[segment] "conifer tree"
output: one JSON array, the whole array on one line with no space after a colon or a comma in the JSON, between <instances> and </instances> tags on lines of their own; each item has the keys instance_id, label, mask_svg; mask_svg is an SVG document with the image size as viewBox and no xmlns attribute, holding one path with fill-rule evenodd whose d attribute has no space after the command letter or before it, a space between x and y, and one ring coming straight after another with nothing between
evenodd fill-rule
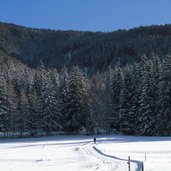
<instances>
[{"instance_id":1,"label":"conifer tree","mask_svg":"<svg viewBox=\"0 0 171 171\"><path fill-rule=\"evenodd\" d=\"M22 137L23 132L28 132L28 121L30 116L31 118L30 113L30 105L29 103L27 94L25 90L24 89L20 89L19 98L18 111L16 116L17 122L18 131L20 132L20 136Z\"/></svg>"},{"instance_id":2,"label":"conifer tree","mask_svg":"<svg viewBox=\"0 0 171 171\"><path fill-rule=\"evenodd\" d=\"M79 68L79 67L75 66L77 67L73 67L70 75L69 82L68 96L69 102L67 105L67 114L66 119L67 123L66 125L66 129L70 131L78 131L82 126L86 127L86 112L87 106L86 87L86 82L82 72Z\"/></svg>"},{"instance_id":3,"label":"conifer tree","mask_svg":"<svg viewBox=\"0 0 171 171\"><path fill-rule=\"evenodd\" d=\"M137 126L138 128L138 119L140 106L140 102L138 101L140 101L141 89L142 88L141 85L141 65L139 64L134 64L131 69L131 71L130 71L132 76L131 77L131 93L130 106L128 113L131 118L132 118L131 121L130 126L132 131L131 132L135 134L138 133Z\"/></svg>"},{"instance_id":4,"label":"conifer tree","mask_svg":"<svg viewBox=\"0 0 171 171\"><path fill-rule=\"evenodd\" d=\"M110 65L109 67L108 65L107 71L105 75L105 85L104 94L103 98L104 97L105 113L105 118L107 123L108 123L106 128L109 129L112 127L114 127L115 123L113 111L114 106L113 105L113 92L112 88L113 80L113 70Z\"/></svg>"},{"instance_id":5,"label":"conifer tree","mask_svg":"<svg viewBox=\"0 0 171 171\"><path fill-rule=\"evenodd\" d=\"M7 132L9 129L9 105L8 100L7 87L7 83L5 78L1 73L0 78L0 130L2 133L3 131L5 136L5 132Z\"/></svg>"},{"instance_id":6,"label":"conifer tree","mask_svg":"<svg viewBox=\"0 0 171 171\"><path fill-rule=\"evenodd\" d=\"M113 116L114 120L113 118L114 124L113 122L113 127L118 128L119 128L119 121L120 115L119 117L120 100L120 96L122 85L123 74L121 69L119 68L114 68L113 72L112 87L113 104L112 107L113 105Z\"/></svg>"},{"instance_id":7,"label":"conifer tree","mask_svg":"<svg viewBox=\"0 0 171 171\"><path fill-rule=\"evenodd\" d=\"M126 67L125 70L123 79L122 83L122 87L120 95L120 123L120 129L123 133L128 134L133 134L134 132L135 117L134 114L129 112L132 106L131 102L133 98L134 94L133 83L133 76L131 70L133 68L129 67Z\"/></svg>"},{"instance_id":8,"label":"conifer tree","mask_svg":"<svg viewBox=\"0 0 171 171\"><path fill-rule=\"evenodd\" d=\"M159 112L157 115L157 123L156 127L159 135L170 135L171 125L171 105L170 107L171 101L171 56L167 56L163 63L163 68L160 76L159 85L159 99L158 104L159 108Z\"/></svg>"},{"instance_id":9,"label":"conifer tree","mask_svg":"<svg viewBox=\"0 0 171 171\"><path fill-rule=\"evenodd\" d=\"M42 129L49 133L52 131L56 131L62 128L60 121L60 114L61 116L59 109L59 100L57 95L52 81L50 77L49 73L47 73L41 77L43 78L42 82L43 84L42 87L41 99L42 107Z\"/></svg>"},{"instance_id":10,"label":"conifer tree","mask_svg":"<svg viewBox=\"0 0 171 171\"><path fill-rule=\"evenodd\" d=\"M41 128L42 122L42 104L40 99L37 93L33 88L32 91L31 90L28 96L29 96L30 112L30 114L27 121L27 126L28 132L29 132L31 136L35 136L40 131L42 127Z\"/></svg>"},{"instance_id":11,"label":"conifer tree","mask_svg":"<svg viewBox=\"0 0 171 171\"><path fill-rule=\"evenodd\" d=\"M14 85L12 81L9 81L8 86L8 94L9 110L9 115L10 119L9 124L10 129L13 133L14 135L18 130L18 125L17 123L19 115L18 116L19 108L19 97L17 93Z\"/></svg>"},{"instance_id":12,"label":"conifer tree","mask_svg":"<svg viewBox=\"0 0 171 171\"><path fill-rule=\"evenodd\" d=\"M152 93L152 90L153 88L151 84L152 82L152 65L151 61L149 61L144 64L143 72L142 83L142 89L140 101L139 119L139 134L144 135L152 135L154 130L154 119L153 117L155 105L154 106L154 101Z\"/></svg>"},{"instance_id":13,"label":"conifer tree","mask_svg":"<svg viewBox=\"0 0 171 171\"><path fill-rule=\"evenodd\" d=\"M107 121L109 121L106 116L106 111L104 98L105 88L105 83L103 79L99 73L97 73L94 77L93 75L90 85L90 90L88 102L89 114L90 119L89 120L89 127L92 129L89 129L93 132L94 130L96 134L99 131L108 127L108 125Z\"/></svg>"},{"instance_id":14,"label":"conifer tree","mask_svg":"<svg viewBox=\"0 0 171 171\"><path fill-rule=\"evenodd\" d=\"M160 108L158 103L159 101L159 84L160 76L162 69L162 67L160 59L154 54L153 53L152 60L152 66L153 64L152 71L152 78L151 82L152 92L152 96L154 104L153 113L154 126L153 135L157 135L158 133L158 128L157 128L161 121L160 119L161 119L159 114L160 112Z\"/></svg>"},{"instance_id":15,"label":"conifer tree","mask_svg":"<svg viewBox=\"0 0 171 171\"><path fill-rule=\"evenodd\" d=\"M64 66L61 71L60 73L59 80L59 100L60 106L61 120L64 124L64 126L66 121L65 118L67 115L67 106L69 102L68 95L68 73L66 67Z\"/></svg>"}]
</instances>

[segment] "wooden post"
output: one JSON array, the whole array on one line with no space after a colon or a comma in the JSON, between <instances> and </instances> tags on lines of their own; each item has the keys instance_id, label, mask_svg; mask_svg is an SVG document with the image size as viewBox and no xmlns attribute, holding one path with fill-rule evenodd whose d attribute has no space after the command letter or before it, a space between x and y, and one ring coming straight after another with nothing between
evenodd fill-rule
<instances>
[{"instance_id":1,"label":"wooden post","mask_svg":"<svg viewBox=\"0 0 171 171\"><path fill-rule=\"evenodd\" d=\"M128 167L128 171L130 171L130 156L128 156L128 163L127 161Z\"/></svg>"},{"instance_id":2,"label":"wooden post","mask_svg":"<svg viewBox=\"0 0 171 171\"><path fill-rule=\"evenodd\" d=\"M147 158L146 157L146 152L145 155L145 162Z\"/></svg>"},{"instance_id":3,"label":"wooden post","mask_svg":"<svg viewBox=\"0 0 171 171\"><path fill-rule=\"evenodd\" d=\"M144 166L143 162L141 163L142 171L144 171Z\"/></svg>"}]
</instances>

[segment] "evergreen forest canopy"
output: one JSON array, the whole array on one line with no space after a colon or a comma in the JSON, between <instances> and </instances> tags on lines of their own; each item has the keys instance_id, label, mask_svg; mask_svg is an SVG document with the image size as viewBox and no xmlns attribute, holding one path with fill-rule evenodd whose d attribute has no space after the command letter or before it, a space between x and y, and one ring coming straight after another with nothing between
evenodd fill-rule
<instances>
[{"instance_id":1,"label":"evergreen forest canopy","mask_svg":"<svg viewBox=\"0 0 171 171\"><path fill-rule=\"evenodd\" d=\"M148 58L152 57L153 53L157 54L161 59L165 58L169 54L171 53L171 25L158 26L140 27L134 29L126 30L120 30L108 33L98 32L63 31L48 30L38 29L34 29L18 26L11 24L0 23L0 50L6 54L21 61L30 67L35 68L40 64L41 60L47 68L55 68L60 70L64 64L69 70L73 67L72 66L76 65L90 73L94 73L98 71L105 71L110 64L113 68L116 65L122 67L129 63L140 62L141 57L145 54Z\"/></svg>"},{"instance_id":2,"label":"evergreen forest canopy","mask_svg":"<svg viewBox=\"0 0 171 171\"><path fill-rule=\"evenodd\" d=\"M86 128L87 133L91 134L95 131L116 129L125 134L148 135L171 135L171 58L170 54L171 34L171 25L159 26L141 27L129 30L124 30L108 33L77 32L75 31L58 31L31 29L10 24L6 24L0 23L0 130L6 137L10 133L20 133L21 137L25 132L28 135L34 136L41 132L45 132L49 134L55 131L63 131L67 133L78 133L81 129Z\"/></svg>"}]
</instances>

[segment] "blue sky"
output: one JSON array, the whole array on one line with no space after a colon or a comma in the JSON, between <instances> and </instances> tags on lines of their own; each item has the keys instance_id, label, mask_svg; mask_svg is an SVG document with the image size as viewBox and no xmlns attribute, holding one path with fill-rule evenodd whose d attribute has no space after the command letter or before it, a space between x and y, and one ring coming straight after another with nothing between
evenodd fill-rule
<instances>
[{"instance_id":1,"label":"blue sky","mask_svg":"<svg viewBox=\"0 0 171 171\"><path fill-rule=\"evenodd\" d=\"M142 25L142 26L156 24L167 24L171 23L171 0L0 0L0 21L3 22L13 23L25 26L36 28L47 28L59 30L71 30L94 31L111 31L119 29L127 29L135 27Z\"/></svg>"}]
</instances>

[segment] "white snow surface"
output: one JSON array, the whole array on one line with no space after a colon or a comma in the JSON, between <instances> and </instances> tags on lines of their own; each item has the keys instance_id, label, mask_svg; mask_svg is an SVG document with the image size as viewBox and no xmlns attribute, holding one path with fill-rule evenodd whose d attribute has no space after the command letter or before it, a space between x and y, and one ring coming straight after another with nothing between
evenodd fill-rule
<instances>
[{"instance_id":1,"label":"white snow surface","mask_svg":"<svg viewBox=\"0 0 171 171\"><path fill-rule=\"evenodd\" d=\"M0 167L2 171L128 171L128 155L131 159L131 171L142 171L141 167L142 161L144 164L144 171L171 171L171 137L139 137L131 136L111 135L109 136L96 136L97 140L96 144L93 143L93 136L58 136L52 137L34 138L20 139L0 140Z\"/></svg>"}]
</instances>

